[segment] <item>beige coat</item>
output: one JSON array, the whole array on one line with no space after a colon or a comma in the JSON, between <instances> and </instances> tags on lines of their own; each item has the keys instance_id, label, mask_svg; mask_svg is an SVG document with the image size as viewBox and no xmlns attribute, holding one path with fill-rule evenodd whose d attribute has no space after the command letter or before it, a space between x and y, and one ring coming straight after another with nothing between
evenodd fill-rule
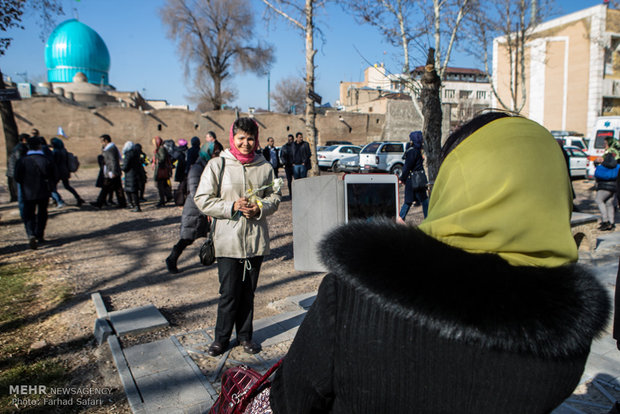
<instances>
[{"instance_id":1,"label":"beige coat","mask_svg":"<svg viewBox=\"0 0 620 414\"><path fill-rule=\"evenodd\" d=\"M275 177L273 169L262 155L256 155L255 159L250 164L242 165L227 149L221 153L220 157L211 159L203 171L194 199L196 205L203 213L216 219L214 239L216 257L224 257L244 259L269 254L269 235L266 217L277 211L281 198L280 191L274 192L272 187L260 191L257 195L262 201L263 206L259 215L248 220L238 212L233 220L233 206L236 200L247 195L246 190L255 189L272 183ZM217 182L222 164L222 158L226 163L222 179L220 197L216 197L218 186Z\"/></svg>"}]
</instances>

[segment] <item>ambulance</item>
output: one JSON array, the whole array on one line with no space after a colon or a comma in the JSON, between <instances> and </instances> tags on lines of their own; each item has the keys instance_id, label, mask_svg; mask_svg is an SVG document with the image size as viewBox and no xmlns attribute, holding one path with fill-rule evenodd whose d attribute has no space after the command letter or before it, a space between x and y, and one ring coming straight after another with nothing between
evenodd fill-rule
<instances>
[{"instance_id":1,"label":"ambulance","mask_svg":"<svg viewBox=\"0 0 620 414\"><path fill-rule=\"evenodd\" d=\"M617 140L620 139L620 116L602 116L597 118L592 138L590 139L587 153L589 161L588 168L588 175L591 179L594 175L594 171L596 167L601 161L602 156L605 151L605 139L608 137L612 137Z\"/></svg>"}]
</instances>

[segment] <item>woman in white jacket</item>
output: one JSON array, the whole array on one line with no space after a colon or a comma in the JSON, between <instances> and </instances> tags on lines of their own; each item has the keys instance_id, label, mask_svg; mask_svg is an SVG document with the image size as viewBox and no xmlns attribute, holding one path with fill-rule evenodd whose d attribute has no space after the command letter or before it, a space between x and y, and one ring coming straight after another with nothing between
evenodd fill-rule
<instances>
[{"instance_id":1,"label":"woman in white jacket","mask_svg":"<svg viewBox=\"0 0 620 414\"><path fill-rule=\"evenodd\" d=\"M272 168L262 155L255 153L259 143L258 125L250 118L239 118L232 124L230 132L230 148L222 152L220 157L210 160L203 172L194 199L197 207L206 215L214 218L214 241L220 285L220 293L215 331L215 339L207 352L212 356L220 355L228 349L232 328L236 328L237 339L246 352L252 354L260 352L260 346L252 341L252 327L254 295L263 258L269 251L269 235L266 217L276 212L281 198L279 186L274 184L275 176Z\"/></svg>"}]
</instances>

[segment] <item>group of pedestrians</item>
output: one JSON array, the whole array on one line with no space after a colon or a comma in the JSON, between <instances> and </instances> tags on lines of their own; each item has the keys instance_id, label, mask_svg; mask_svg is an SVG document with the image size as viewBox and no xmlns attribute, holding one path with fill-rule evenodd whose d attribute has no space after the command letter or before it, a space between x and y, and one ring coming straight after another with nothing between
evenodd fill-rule
<instances>
[{"instance_id":1,"label":"group of pedestrians","mask_svg":"<svg viewBox=\"0 0 620 414\"><path fill-rule=\"evenodd\" d=\"M85 202L69 182L71 167L69 155L60 136L51 139L51 150L44 137L40 136L38 129L33 129L30 134L21 134L18 142L11 153L7 165L7 174L10 197L11 202L17 201L21 217L25 226L30 248L35 249L42 243L46 241L44 237L48 216L48 206L50 197L55 201L58 208L63 208L65 204L57 190L58 185L61 181L65 189L72 193L79 208Z\"/></svg>"}]
</instances>

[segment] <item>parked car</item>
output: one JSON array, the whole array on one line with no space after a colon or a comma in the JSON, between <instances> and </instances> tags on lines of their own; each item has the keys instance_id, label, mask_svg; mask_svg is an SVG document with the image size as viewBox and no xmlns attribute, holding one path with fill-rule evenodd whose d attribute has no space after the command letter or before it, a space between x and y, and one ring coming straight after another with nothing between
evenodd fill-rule
<instances>
[{"instance_id":1,"label":"parked car","mask_svg":"<svg viewBox=\"0 0 620 414\"><path fill-rule=\"evenodd\" d=\"M566 147L570 146L572 147L576 147L584 151L588 151L588 140L581 136L565 136L561 137L556 137L556 139L562 146Z\"/></svg>"},{"instance_id":2,"label":"parked car","mask_svg":"<svg viewBox=\"0 0 620 414\"><path fill-rule=\"evenodd\" d=\"M337 145L353 145L353 143L349 141L343 141L333 140L329 140L331 141L326 141L326 146Z\"/></svg>"},{"instance_id":3,"label":"parked car","mask_svg":"<svg viewBox=\"0 0 620 414\"><path fill-rule=\"evenodd\" d=\"M321 151L317 151L317 156L319 168L330 169L333 171L337 171L338 165L340 160L345 157L360 153L362 147L351 145L333 145L325 148Z\"/></svg>"},{"instance_id":4,"label":"parked car","mask_svg":"<svg viewBox=\"0 0 620 414\"><path fill-rule=\"evenodd\" d=\"M570 174L571 178L576 177L587 177L588 175L587 171L589 162L587 153L580 148L573 146L565 146L564 148L567 152L569 156L569 164Z\"/></svg>"},{"instance_id":5,"label":"parked car","mask_svg":"<svg viewBox=\"0 0 620 414\"><path fill-rule=\"evenodd\" d=\"M402 171L404 163L403 155L406 149L406 142L379 142L368 143L360 152L360 171L365 172L387 172L394 174L400 175Z\"/></svg>"},{"instance_id":6,"label":"parked car","mask_svg":"<svg viewBox=\"0 0 620 414\"><path fill-rule=\"evenodd\" d=\"M353 155L349 157L342 158L337 165L336 172L357 173L360 171L359 160L361 155L357 154L358 155Z\"/></svg>"}]
</instances>

